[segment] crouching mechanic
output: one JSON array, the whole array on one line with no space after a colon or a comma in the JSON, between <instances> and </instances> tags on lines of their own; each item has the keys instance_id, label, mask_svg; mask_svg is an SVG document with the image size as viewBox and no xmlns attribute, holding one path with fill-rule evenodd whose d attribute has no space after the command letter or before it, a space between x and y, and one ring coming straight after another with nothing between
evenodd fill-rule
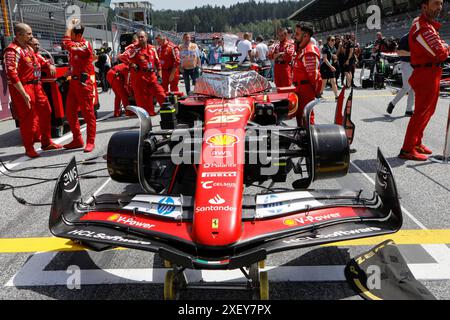
<instances>
[{"instance_id":1,"label":"crouching mechanic","mask_svg":"<svg viewBox=\"0 0 450 320\"><path fill-rule=\"evenodd\" d=\"M48 110L43 109L37 112L39 96L42 92L38 87L40 68L39 63L29 43L32 38L32 29L26 24L20 23L14 26L14 31L16 36L12 43L5 49L5 65L7 73L9 91L16 115L19 121L19 127L26 155L31 158L39 157L39 155L34 148L35 125L35 117L38 116L41 127L44 129L41 138L43 150L56 149L60 147L51 141L50 132L45 129L47 124L49 127L51 122L45 123L49 117Z\"/></svg>"},{"instance_id":2,"label":"crouching mechanic","mask_svg":"<svg viewBox=\"0 0 450 320\"><path fill-rule=\"evenodd\" d=\"M90 43L83 38L84 28L77 19L73 19L69 24L63 39L63 46L69 53L69 63L71 71L71 77L68 94L66 101L66 117L69 123L73 137L73 141L63 147L66 149L75 149L84 147L84 142L81 135L80 126L78 119L78 110L80 110L87 126L87 142L83 152L87 153L92 152L95 147L96 127L96 121L94 107L95 92L96 88L95 83L95 73L93 63L94 55Z\"/></svg>"},{"instance_id":3,"label":"crouching mechanic","mask_svg":"<svg viewBox=\"0 0 450 320\"><path fill-rule=\"evenodd\" d=\"M443 7L443 0L422 0L421 3L422 14L414 20L411 28L409 32L409 43L411 55L411 65L413 69L409 82L414 91L416 99L414 112L410 120L407 130L404 143L399 155L401 159L420 161L426 161L432 152L429 148L422 144L423 133L435 111L438 102L442 72L442 63L446 60L450 53L449 47L440 37L438 31L442 25L436 21Z\"/></svg>"},{"instance_id":4,"label":"crouching mechanic","mask_svg":"<svg viewBox=\"0 0 450 320\"><path fill-rule=\"evenodd\" d=\"M29 44L33 50L38 63L36 73L35 71L36 87L36 114L34 126L34 131L35 141L38 136L39 137L43 147L41 148L44 150L62 149L62 146L52 142L51 137L51 107L48 99L43 89L41 81L41 71L43 70L47 72L53 77L56 73L55 66L53 65L39 53L40 45L39 40L33 37Z\"/></svg>"},{"instance_id":5,"label":"crouching mechanic","mask_svg":"<svg viewBox=\"0 0 450 320\"><path fill-rule=\"evenodd\" d=\"M303 23L297 24L295 36L298 44L297 54L294 61L293 72L293 82L296 88L296 92L299 98L299 107L297 113L297 122L298 126L306 126L303 122L303 115L306 105L322 94L322 81L320 73L320 50L311 40L313 33L313 27L311 23ZM314 112L311 115L311 124L314 124Z\"/></svg>"},{"instance_id":6,"label":"crouching mechanic","mask_svg":"<svg viewBox=\"0 0 450 320\"><path fill-rule=\"evenodd\" d=\"M155 38L159 46L157 52L160 60L162 71L162 86L166 93L169 92L178 92L179 90L178 86L180 74L179 75L180 59L180 54L178 46L169 41L165 36L161 35L157 35ZM168 89L170 84L170 90Z\"/></svg>"},{"instance_id":7,"label":"crouching mechanic","mask_svg":"<svg viewBox=\"0 0 450 320\"><path fill-rule=\"evenodd\" d=\"M137 106L143 108L148 112L150 116L155 116L156 114L154 110L153 101L150 100L152 96L156 97L158 103L162 106L166 99L166 95L163 88L158 82L156 72L161 78L161 71L159 59L155 47L147 43L148 37L146 31L139 31L137 34L139 43L130 45L123 54L119 56L120 61L121 61L129 66L131 75L131 86L133 91Z\"/></svg>"},{"instance_id":8,"label":"crouching mechanic","mask_svg":"<svg viewBox=\"0 0 450 320\"><path fill-rule=\"evenodd\" d=\"M106 78L112 89L115 95L114 110L114 117L121 117L121 111L120 104L122 103L123 108L126 108L129 104L129 99L128 80L129 69L127 65L122 63L115 66L107 72Z\"/></svg>"}]
</instances>

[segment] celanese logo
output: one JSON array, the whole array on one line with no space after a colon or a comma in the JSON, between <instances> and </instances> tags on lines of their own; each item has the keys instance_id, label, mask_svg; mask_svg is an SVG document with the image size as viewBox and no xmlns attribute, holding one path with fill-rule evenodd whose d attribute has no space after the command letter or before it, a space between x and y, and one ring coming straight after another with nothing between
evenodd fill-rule
<instances>
[{"instance_id":1,"label":"celanese logo","mask_svg":"<svg viewBox=\"0 0 450 320\"><path fill-rule=\"evenodd\" d=\"M219 187L230 188L232 189L236 187L236 183L232 182L221 182L207 181L203 181L201 182L203 189L211 189L214 187Z\"/></svg>"}]
</instances>

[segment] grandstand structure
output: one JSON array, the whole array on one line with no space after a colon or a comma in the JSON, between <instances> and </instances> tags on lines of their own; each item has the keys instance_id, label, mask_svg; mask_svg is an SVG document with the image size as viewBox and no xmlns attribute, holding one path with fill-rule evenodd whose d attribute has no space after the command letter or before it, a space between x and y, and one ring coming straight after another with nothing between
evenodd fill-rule
<instances>
[{"instance_id":1,"label":"grandstand structure","mask_svg":"<svg viewBox=\"0 0 450 320\"><path fill-rule=\"evenodd\" d=\"M144 0L142 1L133 2L127 1L118 1L114 2L114 18L112 22L113 28L113 32L119 35L123 33L135 32L139 30L143 30L149 33L150 37L153 38L152 5L149 1Z\"/></svg>"},{"instance_id":2,"label":"grandstand structure","mask_svg":"<svg viewBox=\"0 0 450 320\"><path fill-rule=\"evenodd\" d=\"M100 47L103 42L111 42L112 38L110 33L107 28L108 22L108 15L109 5L108 1L96 2L86 2L78 0L65 1L61 0L7 0L9 16L9 25L11 30L13 24L17 22L23 22L29 24L33 29L33 35L40 40L42 47L48 50L53 50L59 47L66 28L66 20L76 12L71 10L70 6L75 5L80 8L80 17L83 23L86 27L85 34L86 39L92 42L94 48ZM1 25L6 27L6 22L2 18Z\"/></svg>"},{"instance_id":3,"label":"grandstand structure","mask_svg":"<svg viewBox=\"0 0 450 320\"><path fill-rule=\"evenodd\" d=\"M358 41L362 46L374 41L376 32L381 31L385 37L390 38L390 37L399 38L408 32L410 28L412 20L419 15L419 4L420 0L344 0L340 1L330 0L313 0L292 14L288 19L300 21L309 21L314 24L316 32L316 38L325 41L328 35L355 33ZM381 29L368 29L367 24L367 20L370 16L367 9L373 5L377 5L381 10ZM448 2L445 2L443 11L440 18L441 22L444 22L440 34L445 41L450 42L450 25L448 24L450 7Z\"/></svg>"},{"instance_id":4,"label":"grandstand structure","mask_svg":"<svg viewBox=\"0 0 450 320\"><path fill-rule=\"evenodd\" d=\"M54 51L60 48L62 38L66 29L66 20L75 13L70 6L74 5L80 7L80 19L86 27L84 37L93 44L94 49L100 48L105 42L117 52L120 34L132 32L142 29L150 33L152 29L151 20L151 12L152 4L146 0L138 2L116 2L114 11L110 6L112 0L1 0L2 12L0 16L0 39L7 43L12 40L13 23L22 22L29 24L33 29L33 35L40 40L41 47L47 50Z\"/></svg>"}]
</instances>

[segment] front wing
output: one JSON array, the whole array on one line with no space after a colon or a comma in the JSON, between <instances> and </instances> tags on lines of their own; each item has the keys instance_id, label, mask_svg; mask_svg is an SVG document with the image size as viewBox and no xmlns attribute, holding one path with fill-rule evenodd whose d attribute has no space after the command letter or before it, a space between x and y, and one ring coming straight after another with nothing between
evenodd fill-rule
<instances>
[{"instance_id":1,"label":"front wing","mask_svg":"<svg viewBox=\"0 0 450 320\"><path fill-rule=\"evenodd\" d=\"M334 242L396 233L402 225L402 214L395 182L390 166L379 149L375 192L371 199L361 198L361 192L334 190L320 190L297 191L243 197L243 231L239 241L226 247L210 247L197 244L189 237L193 222L194 201L191 197L160 195L102 195L89 204L83 203L75 159L72 160L59 177L53 196L49 225L51 231L55 236L78 241L95 250L102 250L117 246L153 252L159 254L161 258L187 268L196 269L234 269L250 265L264 259L272 253L319 245Z\"/></svg>"}]
</instances>

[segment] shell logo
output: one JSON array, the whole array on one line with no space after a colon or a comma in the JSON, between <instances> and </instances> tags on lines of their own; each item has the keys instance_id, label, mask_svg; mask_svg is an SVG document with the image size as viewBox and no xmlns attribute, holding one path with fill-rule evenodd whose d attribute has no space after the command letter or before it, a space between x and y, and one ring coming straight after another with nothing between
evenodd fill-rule
<instances>
[{"instance_id":1,"label":"shell logo","mask_svg":"<svg viewBox=\"0 0 450 320\"><path fill-rule=\"evenodd\" d=\"M297 225L297 222L293 219L286 219L282 222L286 225L289 226L293 226Z\"/></svg>"},{"instance_id":2,"label":"shell logo","mask_svg":"<svg viewBox=\"0 0 450 320\"><path fill-rule=\"evenodd\" d=\"M239 141L238 137L233 135L227 134L220 134L212 136L206 141L210 146L217 147L231 147Z\"/></svg>"},{"instance_id":3,"label":"shell logo","mask_svg":"<svg viewBox=\"0 0 450 320\"><path fill-rule=\"evenodd\" d=\"M108 221L115 221L119 219L120 218L120 214L115 214L107 218Z\"/></svg>"}]
</instances>

